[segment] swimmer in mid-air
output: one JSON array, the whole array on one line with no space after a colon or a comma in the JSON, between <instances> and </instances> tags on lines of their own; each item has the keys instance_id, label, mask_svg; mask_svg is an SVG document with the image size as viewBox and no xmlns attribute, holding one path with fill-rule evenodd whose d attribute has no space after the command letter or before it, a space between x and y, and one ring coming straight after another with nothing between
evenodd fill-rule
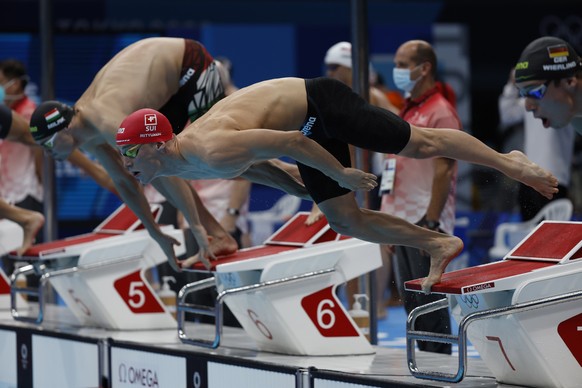
<instances>
[{"instance_id":1,"label":"swimmer in mid-air","mask_svg":"<svg viewBox=\"0 0 582 388\"><path fill-rule=\"evenodd\" d=\"M190 39L158 37L139 40L120 51L97 73L92 82L73 107L54 101L45 101L37 107L31 118L30 131L35 141L57 159L65 159L79 148L93 155L110 175L120 197L139 218L151 236L161 247L173 268L179 270L173 247L178 242L170 236L163 233L151 214L150 207L141 187L126 171L115 145L115 135L120 122L133 111L146 107L158 109L166 114L177 133L190 121L194 120L225 95L219 65L201 43ZM202 204L199 198L187 182L173 177L163 177L152 182L153 186L175 207L184 214L199 248L199 255L203 258L212 258L216 255L231 253L237 250L236 241L227 233Z\"/></svg>"},{"instance_id":2,"label":"swimmer in mid-air","mask_svg":"<svg viewBox=\"0 0 582 388\"><path fill-rule=\"evenodd\" d=\"M245 177L254 163L285 156L296 159L304 185L327 219L331 227L338 233L375 243L412 246L431 254L431 268L428 276L423 282L423 290L428 293L432 285L439 282L446 266L464 247L461 239L422 228L391 215L358 207L353 190L370 190L377 185L375 175L350 167L349 144L376 152L397 154L414 158L447 157L495 168L510 177L532 187L549 199L557 192L557 180L553 175L532 162L521 151L500 154L465 132L452 129L429 129L411 125L391 112L371 105L341 82L323 77L314 79L286 78L265 81L243 88L215 104L207 113L176 136L163 114L149 109L135 111L121 123L116 140L127 169L144 184L161 176L176 176L188 179ZM158 121L156 128L143 124L149 119Z\"/></svg>"}]
</instances>

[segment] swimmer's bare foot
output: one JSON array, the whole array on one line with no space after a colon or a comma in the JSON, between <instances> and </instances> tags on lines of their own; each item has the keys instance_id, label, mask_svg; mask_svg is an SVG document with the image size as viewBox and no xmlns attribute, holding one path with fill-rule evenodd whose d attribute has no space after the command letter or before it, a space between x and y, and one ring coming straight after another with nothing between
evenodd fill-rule
<instances>
[{"instance_id":1,"label":"swimmer's bare foot","mask_svg":"<svg viewBox=\"0 0 582 388\"><path fill-rule=\"evenodd\" d=\"M180 267L184 269L191 268L196 263L200 261L203 263L206 269L210 270L211 266L211 260L216 260L217 257L227 255L234 253L238 250L238 245L235 239L229 234L225 234L224 236L216 237L208 236L209 246L209 251L200 252L179 262Z\"/></svg>"},{"instance_id":2,"label":"swimmer's bare foot","mask_svg":"<svg viewBox=\"0 0 582 388\"><path fill-rule=\"evenodd\" d=\"M202 261L207 269L210 269L210 262L207 260L203 261L198 253L186 259L179 262L181 268L186 269L190 268L196 263L200 261Z\"/></svg>"},{"instance_id":3,"label":"swimmer's bare foot","mask_svg":"<svg viewBox=\"0 0 582 388\"><path fill-rule=\"evenodd\" d=\"M22 220L19 224L23 230L23 242L21 247L16 251L18 256L21 256L25 252L34 244L35 238L38 232L43 225L45 221L44 217L41 213L30 211Z\"/></svg>"},{"instance_id":4,"label":"swimmer's bare foot","mask_svg":"<svg viewBox=\"0 0 582 388\"><path fill-rule=\"evenodd\" d=\"M209 249L215 257L219 256L231 254L238 250L238 245L235 239L229 234L225 234L225 235L217 237L215 236L210 239Z\"/></svg>"},{"instance_id":5,"label":"swimmer's bare foot","mask_svg":"<svg viewBox=\"0 0 582 388\"><path fill-rule=\"evenodd\" d=\"M317 206L316 208L312 209L305 222L305 225L309 226L315 223L321 219L324 215L323 214L319 209Z\"/></svg>"},{"instance_id":6,"label":"swimmer's bare foot","mask_svg":"<svg viewBox=\"0 0 582 388\"><path fill-rule=\"evenodd\" d=\"M439 240L439 246L435 249L431 251L431 264L429 273L420 286L425 294L429 294L433 285L439 282L446 267L450 261L460 254L464 245L460 238L453 236L443 235Z\"/></svg>"},{"instance_id":7,"label":"swimmer's bare foot","mask_svg":"<svg viewBox=\"0 0 582 388\"><path fill-rule=\"evenodd\" d=\"M551 199L558 191L558 179L548 171L528 159L526 155L520 151L515 150L506 155L511 159L516 169L514 173L509 173L508 176L521 182L533 188L546 198Z\"/></svg>"}]
</instances>

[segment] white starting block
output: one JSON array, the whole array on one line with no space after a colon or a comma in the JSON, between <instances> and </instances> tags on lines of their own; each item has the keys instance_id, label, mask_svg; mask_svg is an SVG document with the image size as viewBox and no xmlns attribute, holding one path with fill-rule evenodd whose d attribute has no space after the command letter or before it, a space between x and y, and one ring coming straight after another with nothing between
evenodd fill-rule
<instances>
[{"instance_id":1,"label":"white starting block","mask_svg":"<svg viewBox=\"0 0 582 388\"><path fill-rule=\"evenodd\" d=\"M22 245L23 237L23 233L22 229L19 225L12 221L5 219L0 219L0 257L16 249Z\"/></svg>"},{"instance_id":2,"label":"white starting block","mask_svg":"<svg viewBox=\"0 0 582 388\"><path fill-rule=\"evenodd\" d=\"M219 347L222 328L222 302L226 303L248 335L253 338L260 350L297 355L328 355L373 354L374 350L352 319L336 295L336 288L347 281L382 266L379 245L337 235L323 219L312 225L306 227L305 222L308 213L300 211L267 240L264 245L243 249L232 255L222 257L212 263L213 277L184 286L178 296L178 333L182 342L212 348ZM215 338L211 340L189 338L184 329L185 312L214 317L216 326ZM214 286L218 293L214 308L190 304L185 301L189 294ZM194 269L204 271L204 267L198 262Z\"/></svg>"},{"instance_id":3,"label":"white starting block","mask_svg":"<svg viewBox=\"0 0 582 388\"><path fill-rule=\"evenodd\" d=\"M23 232L21 227L16 223L6 219L2 219L0 222L0 257L6 255L10 252L17 249L22 245L23 237ZM10 310L10 281L7 275L0 266L0 310ZM25 306L26 303L25 298L21 298L20 303Z\"/></svg>"},{"instance_id":4,"label":"white starting block","mask_svg":"<svg viewBox=\"0 0 582 388\"><path fill-rule=\"evenodd\" d=\"M42 322L45 309L45 294L48 281L54 288L81 325L120 330L175 328L177 323L172 314L153 289L145 275L146 270L167 260L159 245L151 238L135 214L126 205L122 205L91 233L33 246L23 254L23 259L32 264L17 269L11 276L11 310L14 319L38 323ZM38 314L22 314L23 309L19 308L16 297L19 293L38 296ZM176 255L182 255L185 251L183 231L169 226L162 226L162 231L179 241L181 245L175 247ZM38 289L17 287L17 279L27 275L35 275L39 277ZM161 205L152 205L153 215L159 217Z\"/></svg>"},{"instance_id":5,"label":"white starting block","mask_svg":"<svg viewBox=\"0 0 582 388\"><path fill-rule=\"evenodd\" d=\"M441 308L448 308L447 299L422 306L412 311L408 319L407 330L407 347L409 368L412 374L420 378L457 382L463 379L467 355L466 347L467 337L478 351L481 357L498 381L502 383L538 387L580 387L582 383L582 223L572 222L544 221L504 257L502 261L445 273L441 282L433 286L432 292L449 294L448 300L453 315L459 323L459 336L414 331L414 323L419 316ZM456 375L420 370L416 367L415 340L426 340L459 344L459 367ZM405 282L406 289L419 292L422 279Z\"/></svg>"}]
</instances>

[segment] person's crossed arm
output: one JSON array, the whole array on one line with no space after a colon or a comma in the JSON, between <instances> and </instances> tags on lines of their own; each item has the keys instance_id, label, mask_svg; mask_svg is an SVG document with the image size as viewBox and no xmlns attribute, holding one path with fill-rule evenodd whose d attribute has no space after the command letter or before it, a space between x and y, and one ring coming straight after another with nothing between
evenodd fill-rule
<instances>
[{"instance_id":1,"label":"person's crossed arm","mask_svg":"<svg viewBox=\"0 0 582 388\"><path fill-rule=\"evenodd\" d=\"M249 181L271 187L279 189L289 194L305 199L311 199L311 198L304 185L300 182L290 173L283 168L277 159L270 160L253 163L241 176Z\"/></svg>"}]
</instances>

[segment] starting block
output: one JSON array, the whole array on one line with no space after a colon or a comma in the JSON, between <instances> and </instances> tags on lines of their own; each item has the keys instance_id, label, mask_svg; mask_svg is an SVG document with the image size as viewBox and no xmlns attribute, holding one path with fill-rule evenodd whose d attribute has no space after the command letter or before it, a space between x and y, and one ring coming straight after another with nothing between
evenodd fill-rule
<instances>
[{"instance_id":1,"label":"starting block","mask_svg":"<svg viewBox=\"0 0 582 388\"><path fill-rule=\"evenodd\" d=\"M37 323L42 323L45 310L46 291L48 282L56 290L80 325L120 330L176 328L176 320L153 289L145 275L146 270L167 260L159 245L151 238L135 214L126 205L122 205L90 233L61 240L35 245L23 254L22 260L31 263L15 270L11 277L11 310L13 319ZM31 313L23 314L16 297L21 294L38 296L38 315ZM185 248L183 232L170 226L161 226L162 231L179 241L181 245L175 247L176 255L184 254ZM17 287L17 280L28 275L38 276L39 288ZM161 205L152 205L152 212L157 220L161 211Z\"/></svg>"},{"instance_id":2,"label":"starting block","mask_svg":"<svg viewBox=\"0 0 582 388\"><path fill-rule=\"evenodd\" d=\"M9 311L11 307L11 283L9 278L3 270L4 269L0 268L0 311ZM29 308L28 304L25 298L20 295L17 297L18 301L18 305L24 308Z\"/></svg>"},{"instance_id":3,"label":"starting block","mask_svg":"<svg viewBox=\"0 0 582 388\"><path fill-rule=\"evenodd\" d=\"M299 212L267 240L264 245L240 250L234 254L222 257L212 263L211 273L215 276L184 286L178 295L178 335L182 342L205 347L214 348L219 347L222 330L222 302L226 303L248 335L254 340L260 350L296 355L328 355L373 354L374 350L335 294L336 288L347 281L382 266L379 245L339 235L331 229L324 218L312 225L306 227L307 212ZM216 330L214 340L192 338L184 331L185 312L214 317ZM185 302L188 295L211 287L216 289L218 295L213 307L195 305ZM206 271L201 264L196 263L193 270Z\"/></svg>"},{"instance_id":4,"label":"starting block","mask_svg":"<svg viewBox=\"0 0 582 388\"><path fill-rule=\"evenodd\" d=\"M12 251L15 250L22 245L23 237L23 233L22 229L19 225L14 222L7 219L0 219L0 256L7 254Z\"/></svg>"},{"instance_id":5,"label":"starting block","mask_svg":"<svg viewBox=\"0 0 582 388\"><path fill-rule=\"evenodd\" d=\"M427 379L456 382L463 380L467 358L467 337L498 381L502 383L538 387L579 387L582 380L582 222L543 221L500 261L446 273L440 282L432 287L432 292L447 294L448 298L419 307L410 313L407 325L407 349L409 369L414 376ZM459 347L459 366L456 374L422 371L417 368L415 356L415 340L457 343ZM451 307L452 314L459 323L459 336L414 331L414 324L418 316L446 307ZM404 283L407 290L420 291L421 278Z\"/></svg>"},{"instance_id":6,"label":"starting block","mask_svg":"<svg viewBox=\"0 0 582 388\"><path fill-rule=\"evenodd\" d=\"M2 219L0 222L0 257L4 256L17 249L22 245L23 237L23 232L21 227L16 223L6 219ZM10 310L10 280L5 271L0 266L0 311L5 310ZM26 305L26 300L22 297L19 302L23 305Z\"/></svg>"}]
</instances>

